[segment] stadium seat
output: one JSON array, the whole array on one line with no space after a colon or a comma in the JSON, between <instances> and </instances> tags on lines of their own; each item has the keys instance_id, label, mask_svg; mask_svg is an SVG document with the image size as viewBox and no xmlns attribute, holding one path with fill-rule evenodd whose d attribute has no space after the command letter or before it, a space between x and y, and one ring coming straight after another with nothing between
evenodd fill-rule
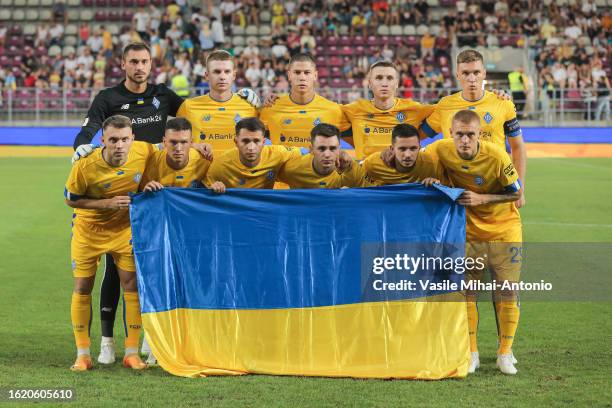
<instances>
[{"instance_id":1,"label":"stadium seat","mask_svg":"<svg viewBox=\"0 0 612 408\"><path fill-rule=\"evenodd\" d=\"M261 36L268 36L270 35L272 31L270 26L268 25L260 25L259 27L258 34Z\"/></svg>"},{"instance_id":2,"label":"stadium seat","mask_svg":"<svg viewBox=\"0 0 612 408\"><path fill-rule=\"evenodd\" d=\"M40 20L45 21L51 20L52 14L50 9L42 9L41 11L40 9L39 16Z\"/></svg>"},{"instance_id":3,"label":"stadium seat","mask_svg":"<svg viewBox=\"0 0 612 408\"><path fill-rule=\"evenodd\" d=\"M107 13L104 11L99 10L101 11L96 11L94 16L93 17L94 20L98 22L102 22L107 20ZM83 12L89 12L89 10L83 10Z\"/></svg>"},{"instance_id":4,"label":"stadium seat","mask_svg":"<svg viewBox=\"0 0 612 408\"><path fill-rule=\"evenodd\" d=\"M80 11L80 20L85 22L89 22L93 20L94 19L94 15L92 11L88 9L84 9ZM103 21L107 19L107 14L103 11L97 11L95 17L96 21ZM98 13L101 13L100 18L99 20L98 16L99 18ZM104 17L101 16L104 15Z\"/></svg>"},{"instance_id":5,"label":"stadium seat","mask_svg":"<svg viewBox=\"0 0 612 408\"><path fill-rule=\"evenodd\" d=\"M94 0L81 0L82 2L82 6L86 8L92 8L94 5Z\"/></svg>"},{"instance_id":6,"label":"stadium seat","mask_svg":"<svg viewBox=\"0 0 612 408\"><path fill-rule=\"evenodd\" d=\"M137 5L140 7L147 7L149 4L150 3L149 0L137 0Z\"/></svg>"},{"instance_id":7,"label":"stadium seat","mask_svg":"<svg viewBox=\"0 0 612 408\"><path fill-rule=\"evenodd\" d=\"M418 26L416 30L417 35L423 35L428 33L429 32L429 28L427 25L423 24L422 24Z\"/></svg>"},{"instance_id":8,"label":"stadium seat","mask_svg":"<svg viewBox=\"0 0 612 408\"><path fill-rule=\"evenodd\" d=\"M377 34L380 35L388 35L390 34L390 30L389 26L385 25L379 25L377 29Z\"/></svg>"},{"instance_id":9,"label":"stadium seat","mask_svg":"<svg viewBox=\"0 0 612 408\"><path fill-rule=\"evenodd\" d=\"M79 18L79 10L75 9L69 9L67 13L69 21L77 21Z\"/></svg>"},{"instance_id":10,"label":"stadium seat","mask_svg":"<svg viewBox=\"0 0 612 408\"><path fill-rule=\"evenodd\" d=\"M77 35L78 33L78 26L75 24L68 24L65 28L64 35Z\"/></svg>"},{"instance_id":11,"label":"stadium seat","mask_svg":"<svg viewBox=\"0 0 612 408\"><path fill-rule=\"evenodd\" d=\"M329 77L330 73L329 69L326 67L318 67L317 69L319 77L320 78L325 78Z\"/></svg>"},{"instance_id":12,"label":"stadium seat","mask_svg":"<svg viewBox=\"0 0 612 408\"><path fill-rule=\"evenodd\" d=\"M243 52L244 48L245 47L239 46L238 47L234 47L234 51L235 55L239 55Z\"/></svg>"},{"instance_id":13,"label":"stadium seat","mask_svg":"<svg viewBox=\"0 0 612 408\"><path fill-rule=\"evenodd\" d=\"M343 56L350 56L354 54L354 51L352 47L350 46L344 46L340 48L340 52L339 54Z\"/></svg>"},{"instance_id":14,"label":"stadium seat","mask_svg":"<svg viewBox=\"0 0 612 408\"><path fill-rule=\"evenodd\" d=\"M0 55L0 67L4 68L9 66L10 64L10 58L5 55Z\"/></svg>"},{"instance_id":15,"label":"stadium seat","mask_svg":"<svg viewBox=\"0 0 612 408\"><path fill-rule=\"evenodd\" d=\"M6 42L7 45L9 46L22 47L24 44L24 37L22 36L11 36Z\"/></svg>"},{"instance_id":16,"label":"stadium seat","mask_svg":"<svg viewBox=\"0 0 612 408\"><path fill-rule=\"evenodd\" d=\"M406 39L406 44L410 46L417 46L420 42L420 37L412 36L408 36Z\"/></svg>"},{"instance_id":17,"label":"stadium seat","mask_svg":"<svg viewBox=\"0 0 612 408\"><path fill-rule=\"evenodd\" d=\"M18 9L13 11L11 19L14 21L21 21L25 20L25 14L24 10L20 9Z\"/></svg>"},{"instance_id":18,"label":"stadium seat","mask_svg":"<svg viewBox=\"0 0 612 408\"><path fill-rule=\"evenodd\" d=\"M23 34L23 31L21 26L19 25L12 25L8 31L7 34L11 36L18 36Z\"/></svg>"},{"instance_id":19,"label":"stadium seat","mask_svg":"<svg viewBox=\"0 0 612 408\"><path fill-rule=\"evenodd\" d=\"M48 51L49 56L54 57L58 55L62 52L61 48L57 45L54 45L50 47Z\"/></svg>"},{"instance_id":20,"label":"stadium seat","mask_svg":"<svg viewBox=\"0 0 612 408\"><path fill-rule=\"evenodd\" d=\"M37 26L34 24L30 24L32 23L24 25L23 32L24 35L29 36L35 35L37 31Z\"/></svg>"},{"instance_id":21,"label":"stadium seat","mask_svg":"<svg viewBox=\"0 0 612 408\"><path fill-rule=\"evenodd\" d=\"M338 48L335 46L329 46L324 49L324 53L328 55L338 55Z\"/></svg>"},{"instance_id":22,"label":"stadium seat","mask_svg":"<svg viewBox=\"0 0 612 408\"><path fill-rule=\"evenodd\" d=\"M126 22L130 22L133 20L133 16L134 14L132 11L128 10L124 10L123 14L122 15L122 20Z\"/></svg>"},{"instance_id":23,"label":"stadium seat","mask_svg":"<svg viewBox=\"0 0 612 408\"><path fill-rule=\"evenodd\" d=\"M27 0L26 3L27 7L38 7L40 4L40 0Z\"/></svg>"},{"instance_id":24,"label":"stadium seat","mask_svg":"<svg viewBox=\"0 0 612 408\"><path fill-rule=\"evenodd\" d=\"M51 7L53 5L54 1L55 0L40 0L40 5L43 7Z\"/></svg>"},{"instance_id":25,"label":"stadium seat","mask_svg":"<svg viewBox=\"0 0 612 408\"><path fill-rule=\"evenodd\" d=\"M352 45L352 41L351 37L347 36L343 36L339 38L338 45L343 46L347 46Z\"/></svg>"},{"instance_id":26,"label":"stadium seat","mask_svg":"<svg viewBox=\"0 0 612 408\"><path fill-rule=\"evenodd\" d=\"M76 53L76 51L74 47L72 46L64 46L62 50L62 56L66 57L72 53Z\"/></svg>"},{"instance_id":27,"label":"stadium seat","mask_svg":"<svg viewBox=\"0 0 612 408\"><path fill-rule=\"evenodd\" d=\"M26 0L13 0L13 7L25 7L27 3Z\"/></svg>"},{"instance_id":28,"label":"stadium seat","mask_svg":"<svg viewBox=\"0 0 612 408\"><path fill-rule=\"evenodd\" d=\"M12 6L13 0L0 0L0 6L4 7L8 7Z\"/></svg>"},{"instance_id":29,"label":"stadium seat","mask_svg":"<svg viewBox=\"0 0 612 408\"><path fill-rule=\"evenodd\" d=\"M246 44L245 43L244 37L240 36L233 36L232 43L235 47L239 46L242 47Z\"/></svg>"},{"instance_id":30,"label":"stadium seat","mask_svg":"<svg viewBox=\"0 0 612 408\"><path fill-rule=\"evenodd\" d=\"M252 42L257 43L258 39L256 36L250 36L246 37L246 44L248 44Z\"/></svg>"},{"instance_id":31,"label":"stadium seat","mask_svg":"<svg viewBox=\"0 0 612 408\"><path fill-rule=\"evenodd\" d=\"M246 35L244 27L237 25L233 26L232 25L231 31L233 35Z\"/></svg>"},{"instance_id":32,"label":"stadium seat","mask_svg":"<svg viewBox=\"0 0 612 408\"><path fill-rule=\"evenodd\" d=\"M416 27L413 25L407 25L403 27L403 34L406 35L415 35L416 33Z\"/></svg>"},{"instance_id":33,"label":"stadium seat","mask_svg":"<svg viewBox=\"0 0 612 408\"><path fill-rule=\"evenodd\" d=\"M359 46L355 46L354 51L355 51L355 55L360 56L364 56L365 54L365 47L361 45L357 45Z\"/></svg>"},{"instance_id":34,"label":"stadium seat","mask_svg":"<svg viewBox=\"0 0 612 408\"><path fill-rule=\"evenodd\" d=\"M121 0L109 0L109 6L112 8L117 8L121 7Z\"/></svg>"},{"instance_id":35,"label":"stadium seat","mask_svg":"<svg viewBox=\"0 0 612 408\"><path fill-rule=\"evenodd\" d=\"M95 3L96 7L107 7L108 5L108 1L106 0L95 0Z\"/></svg>"},{"instance_id":36,"label":"stadium seat","mask_svg":"<svg viewBox=\"0 0 612 408\"><path fill-rule=\"evenodd\" d=\"M366 42L367 45L370 46L375 46L379 45L379 41L377 37L375 36L368 36Z\"/></svg>"},{"instance_id":37,"label":"stadium seat","mask_svg":"<svg viewBox=\"0 0 612 408\"><path fill-rule=\"evenodd\" d=\"M327 64L327 58L324 56L322 56L320 55L315 58L316 62L317 68L328 65Z\"/></svg>"},{"instance_id":38,"label":"stadium seat","mask_svg":"<svg viewBox=\"0 0 612 408\"><path fill-rule=\"evenodd\" d=\"M108 14L108 18L107 16L108 21L112 21L114 22L121 21L121 16L120 12L112 10ZM115 35L116 34L111 32L111 34Z\"/></svg>"},{"instance_id":39,"label":"stadium seat","mask_svg":"<svg viewBox=\"0 0 612 408\"><path fill-rule=\"evenodd\" d=\"M441 28L439 25L433 25L429 27L429 33L434 36L438 36L440 34Z\"/></svg>"},{"instance_id":40,"label":"stadium seat","mask_svg":"<svg viewBox=\"0 0 612 408\"><path fill-rule=\"evenodd\" d=\"M431 7L433 8L435 7L439 7L439 5L440 5L438 0L427 0L427 4Z\"/></svg>"},{"instance_id":41,"label":"stadium seat","mask_svg":"<svg viewBox=\"0 0 612 408\"><path fill-rule=\"evenodd\" d=\"M113 35L119 35L120 31L120 27L118 25L114 24L111 24L107 25L107 27L108 31ZM114 13L116 12L112 12L110 13ZM117 14L118 16L118 13Z\"/></svg>"},{"instance_id":42,"label":"stadium seat","mask_svg":"<svg viewBox=\"0 0 612 408\"><path fill-rule=\"evenodd\" d=\"M389 33L383 35L393 35L395 36L404 34L403 33L403 28L399 25L394 25L390 27Z\"/></svg>"},{"instance_id":43,"label":"stadium seat","mask_svg":"<svg viewBox=\"0 0 612 408\"><path fill-rule=\"evenodd\" d=\"M343 76L342 69L339 67L332 67L331 70L331 77L335 78L339 78Z\"/></svg>"},{"instance_id":44,"label":"stadium seat","mask_svg":"<svg viewBox=\"0 0 612 408\"><path fill-rule=\"evenodd\" d=\"M339 32L340 35L348 35L349 33L349 27L346 25L341 25L338 32Z\"/></svg>"},{"instance_id":45,"label":"stadium seat","mask_svg":"<svg viewBox=\"0 0 612 408\"><path fill-rule=\"evenodd\" d=\"M339 44L339 38L338 38L334 36L331 36L327 38L326 43L329 46L335 46Z\"/></svg>"},{"instance_id":46,"label":"stadium seat","mask_svg":"<svg viewBox=\"0 0 612 408\"><path fill-rule=\"evenodd\" d=\"M366 40L363 36L359 35L356 36L352 38L352 45L360 45L362 46L366 44Z\"/></svg>"},{"instance_id":47,"label":"stadium seat","mask_svg":"<svg viewBox=\"0 0 612 408\"><path fill-rule=\"evenodd\" d=\"M456 0L440 0L440 4L442 7L451 8L455 8L456 6Z\"/></svg>"},{"instance_id":48,"label":"stadium seat","mask_svg":"<svg viewBox=\"0 0 612 408\"><path fill-rule=\"evenodd\" d=\"M70 7L80 7L81 5L81 0L65 0L66 4Z\"/></svg>"},{"instance_id":49,"label":"stadium seat","mask_svg":"<svg viewBox=\"0 0 612 408\"><path fill-rule=\"evenodd\" d=\"M75 46L78 44L78 40L76 36L64 36L64 44L67 45Z\"/></svg>"},{"instance_id":50,"label":"stadium seat","mask_svg":"<svg viewBox=\"0 0 612 408\"><path fill-rule=\"evenodd\" d=\"M38 10L32 10L28 9L27 11L26 9L26 20L29 21L38 21L39 19Z\"/></svg>"},{"instance_id":51,"label":"stadium seat","mask_svg":"<svg viewBox=\"0 0 612 408\"><path fill-rule=\"evenodd\" d=\"M3 9L1 10L0 11L0 21L7 21L11 20L11 11L9 10Z\"/></svg>"},{"instance_id":52,"label":"stadium seat","mask_svg":"<svg viewBox=\"0 0 612 408\"><path fill-rule=\"evenodd\" d=\"M258 30L257 26L251 25L246 28L245 33L248 36L257 36L258 34Z\"/></svg>"},{"instance_id":53,"label":"stadium seat","mask_svg":"<svg viewBox=\"0 0 612 408\"><path fill-rule=\"evenodd\" d=\"M131 8L135 6L135 1L133 0L122 0L123 7L126 8Z\"/></svg>"},{"instance_id":54,"label":"stadium seat","mask_svg":"<svg viewBox=\"0 0 612 408\"><path fill-rule=\"evenodd\" d=\"M269 23L271 20L271 15L269 11L265 10L261 12L259 18L262 23Z\"/></svg>"},{"instance_id":55,"label":"stadium seat","mask_svg":"<svg viewBox=\"0 0 612 408\"><path fill-rule=\"evenodd\" d=\"M35 49L35 55L40 58L45 55L49 54L49 50L45 47L43 46L41 46Z\"/></svg>"}]
</instances>

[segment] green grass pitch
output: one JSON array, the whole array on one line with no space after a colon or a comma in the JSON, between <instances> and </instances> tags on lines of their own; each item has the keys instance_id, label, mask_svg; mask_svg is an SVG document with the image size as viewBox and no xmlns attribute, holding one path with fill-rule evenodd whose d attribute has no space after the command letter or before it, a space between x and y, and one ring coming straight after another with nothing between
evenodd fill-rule
<instances>
[{"instance_id":1,"label":"green grass pitch","mask_svg":"<svg viewBox=\"0 0 612 408\"><path fill-rule=\"evenodd\" d=\"M612 406L612 318L612 302L524 302L514 351L518 359L519 374L513 377L504 376L495 369L495 350L496 342L494 316L490 305L481 304L480 344L482 365L478 373L463 380L426 381L395 381L259 376L189 379L173 377L159 368L136 373L122 368L119 362L109 369L96 365L92 372L77 375L68 370L75 354L69 311L72 280L69 258L71 210L63 203L63 186L69 170L69 158L0 158L0 202L1 214L0 243L0 388L74 388L78 406L129 406L316 407L467 406ZM525 241L558 242L612 242L612 159L532 159L529 163L526 208L522 211ZM94 308L92 352L97 357L99 343L99 320ZM115 331L122 335L120 316ZM98 301L97 288L94 292L94 305Z\"/></svg>"}]
</instances>

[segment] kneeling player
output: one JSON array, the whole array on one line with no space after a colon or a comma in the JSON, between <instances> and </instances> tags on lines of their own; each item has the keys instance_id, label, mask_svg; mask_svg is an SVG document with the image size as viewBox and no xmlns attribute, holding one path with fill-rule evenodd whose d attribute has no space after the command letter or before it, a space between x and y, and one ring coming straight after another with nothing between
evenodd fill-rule
<instances>
[{"instance_id":1,"label":"kneeling player","mask_svg":"<svg viewBox=\"0 0 612 408\"><path fill-rule=\"evenodd\" d=\"M376 185L384 185L421 182L428 178L435 178L445 184L445 179L441 167L436 159L429 150L421 151L419 133L416 127L409 124L398 124L393 128L390 147L391 159L389 164L385 163L378 152L370 154L361 164L366 174L366 178Z\"/></svg>"},{"instance_id":2,"label":"kneeling player","mask_svg":"<svg viewBox=\"0 0 612 408\"><path fill-rule=\"evenodd\" d=\"M154 146L144 142L134 142L130 118L116 114L105 120L102 127L104 148L96 150L89 156L78 161L72 168L65 187L66 204L74 208L71 247L72 270L75 279L71 305L71 317L77 349L77 358L71 369L75 371L84 371L93 367L90 355L91 294L100 257L104 254L111 254L117 266L124 293L125 328L126 332L124 366L136 369L147 368L138 355L139 338L141 327L141 315L136 280L134 257L132 252L130 223L128 210L131 199L128 194L137 192L147 160L154 153Z\"/></svg>"},{"instance_id":3,"label":"kneeling player","mask_svg":"<svg viewBox=\"0 0 612 408\"><path fill-rule=\"evenodd\" d=\"M520 272L522 247L522 229L520 215L514 203L520 196L521 182L509 156L502 148L490 142L479 140L481 127L479 115L470 110L463 110L456 113L452 119L450 131L452 138L435 142L429 147L438 158L452 185L466 190L459 199L459 203L466 206L466 256L473 258L483 258L499 289L504 282L518 282ZM503 374L516 374L517 370L514 366L512 346L519 319L518 295L515 291L501 289L495 290L497 319L499 326L500 336L497 354L497 366ZM476 304L476 290L472 286L466 293L467 298L470 345L472 356L469 372L473 373L480 365L477 344L478 310ZM478 283L485 271L472 270L469 275L470 283Z\"/></svg>"},{"instance_id":4,"label":"kneeling player","mask_svg":"<svg viewBox=\"0 0 612 408\"><path fill-rule=\"evenodd\" d=\"M298 157L292 158L284 164L278 175L278 180L289 185L291 189L300 188L306 189L319 188L362 187L368 185L360 171L359 166L354 165L340 174L338 170L341 162L348 163L352 161L346 152L342 151L340 145L340 130L335 126L321 122L311 130L311 153Z\"/></svg>"}]
</instances>

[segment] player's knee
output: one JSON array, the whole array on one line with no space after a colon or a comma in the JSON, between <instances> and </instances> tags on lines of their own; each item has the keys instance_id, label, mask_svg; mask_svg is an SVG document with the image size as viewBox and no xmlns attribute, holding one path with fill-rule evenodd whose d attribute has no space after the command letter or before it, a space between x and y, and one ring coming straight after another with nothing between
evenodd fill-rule
<instances>
[{"instance_id":1,"label":"player's knee","mask_svg":"<svg viewBox=\"0 0 612 408\"><path fill-rule=\"evenodd\" d=\"M75 278L74 283L74 292L81 295L87 295L91 294L94 286L95 278L93 277L86 278Z\"/></svg>"},{"instance_id":2,"label":"player's knee","mask_svg":"<svg viewBox=\"0 0 612 408\"><path fill-rule=\"evenodd\" d=\"M136 292L137 290L137 284L136 273L132 272L120 271L121 284L124 290L125 291Z\"/></svg>"}]
</instances>

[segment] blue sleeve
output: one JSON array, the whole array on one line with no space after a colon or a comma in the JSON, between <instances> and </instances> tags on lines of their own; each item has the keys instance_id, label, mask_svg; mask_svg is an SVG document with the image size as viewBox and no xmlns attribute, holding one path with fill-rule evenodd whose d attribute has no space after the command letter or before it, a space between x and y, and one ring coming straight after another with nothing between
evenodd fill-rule
<instances>
[{"instance_id":1,"label":"blue sleeve","mask_svg":"<svg viewBox=\"0 0 612 408\"><path fill-rule=\"evenodd\" d=\"M514 137L522 135L522 131L519 123L517 118L516 117L510 120L509 120L504 123L504 132L507 137Z\"/></svg>"},{"instance_id":2,"label":"blue sleeve","mask_svg":"<svg viewBox=\"0 0 612 408\"><path fill-rule=\"evenodd\" d=\"M426 118L422 123L421 126L422 131L424 132L426 136L431 138L435 136L439 133L434 130L431 127L427 122Z\"/></svg>"}]
</instances>

